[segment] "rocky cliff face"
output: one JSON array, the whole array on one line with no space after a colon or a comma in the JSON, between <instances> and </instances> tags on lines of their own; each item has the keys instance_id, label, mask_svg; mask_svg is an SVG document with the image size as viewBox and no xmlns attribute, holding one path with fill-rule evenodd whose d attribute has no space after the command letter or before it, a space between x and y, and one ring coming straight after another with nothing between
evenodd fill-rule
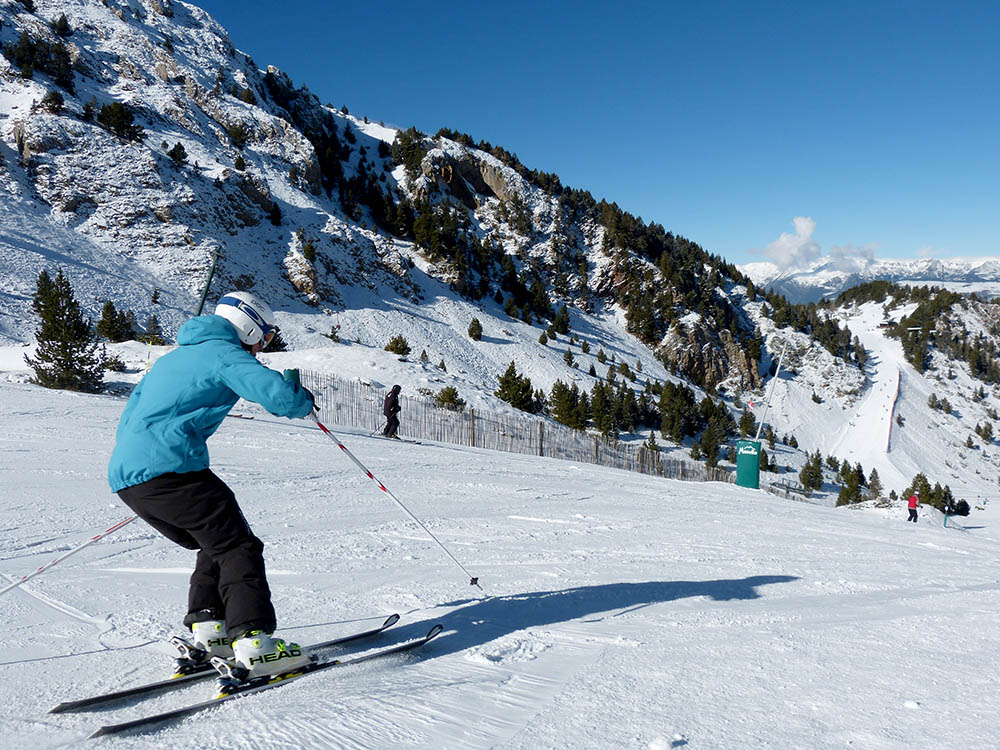
<instances>
[{"instance_id":1,"label":"rocky cliff face","mask_svg":"<svg viewBox=\"0 0 1000 750\"><path fill-rule=\"evenodd\" d=\"M724 384L738 391L758 389L762 383L757 362L750 360L746 350L737 342L729 331L714 331L697 321L688 320L685 324L671 328L660 348L667 361L675 365L678 370L691 373L700 382L711 383L715 385Z\"/></svg>"},{"instance_id":2,"label":"rocky cliff face","mask_svg":"<svg viewBox=\"0 0 1000 750\"><path fill-rule=\"evenodd\" d=\"M188 315L204 281L214 249L219 251L218 283L250 285L276 301L337 304L339 285L385 281L411 296L406 264L382 261L398 252L387 248L362 215L359 222L346 216L322 183L319 157L305 130L331 123L358 144L345 155L343 170L348 178L356 171L364 147L373 152L378 140L364 133L364 123L326 108L277 69L259 70L248 56L234 49L224 29L199 8L166 0L71 0L67 2L38 1L32 14L19 2L0 2L0 44L9 49L25 35L34 45L65 45L72 61L71 89L58 86L44 70L36 69L30 78L8 57L0 57L0 142L7 151L0 167L0 183L21 215L43 206L45 220L71 229L70 244L103 247L110 267L124 263L123 274L106 273L91 292L94 298L144 300L157 288L170 305L160 313L168 329ZM24 293L49 259L0 239ZM146 137L122 138L101 122L101 108L116 102L123 104ZM2 311L19 320L31 316L23 297L0 301ZM295 251L298 231L314 239L316 258L309 261ZM65 12L73 34L57 38L48 22ZM63 98L61 106L42 106L43 99L54 92ZM180 144L187 158L176 160L169 153ZM276 206L281 220L272 222Z\"/></svg>"},{"instance_id":3,"label":"rocky cliff face","mask_svg":"<svg viewBox=\"0 0 1000 750\"><path fill-rule=\"evenodd\" d=\"M42 69L27 79L17 64L0 57L0 146L5 156L0 181L16 223L29 214L58 229L68 258L85 246L105 269L85 292L93 316L104 299L127 299L142 319L154 289L168 304L155 310L169 334L193 310L213 257L218 257L217 285L253 289L284 308L337 309L353 288L384 289L416 301L414 258L424 260L420 270L449 283L457 261L435 259L396 232L357 196L375 190L397 202L422 200L461 207L461 232L495 253L481 285L492 298L501 286L500 258L507 255L520 278L541 280L552 303L620 316L629 293L655 297L672 292L656 265L635 246L610 246L607 219L595 205L584 210L559 190L545 191L496 155L444 138L424 138L424 155L414 182L386 155L397 131L329 108L275 67L260 69L248 55L235 49L224 29L200 8L169 0L35 0L34 14L12 0L0 0L0 44L9 47L25 34L36 43L64 44L72 61L72 86L62 88ZM647 343L664 358L706 383L760 381L740 344L754 325L742 317L744 329L732 333L700 319ZM32 281L52 259L0 236L0 255L12 260L0 272L16 293L0 300L0 313L21 322L7 329L25 335ZM103 106L121 103L145 133L141 139L121 135L101 119ZM71 37L57 38L48 22L64 12L72 29ZM61 106L42 106L42 100L55 90L64 98ZM719 296L732 292L728 281L720 283ZM455 290L469 292L464 277Z\"/></svg>"}]
</instances>

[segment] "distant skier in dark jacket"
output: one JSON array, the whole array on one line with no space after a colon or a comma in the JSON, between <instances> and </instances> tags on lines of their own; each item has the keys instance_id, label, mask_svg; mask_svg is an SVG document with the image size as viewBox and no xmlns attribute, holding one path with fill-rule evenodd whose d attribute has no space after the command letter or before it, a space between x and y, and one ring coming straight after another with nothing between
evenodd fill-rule
<instances>
[{"instance_id":1,"label":"distant skier in dark jacket","mask_svg":"<svg viewBox=\"0 0 1000 750\"><path fill-rule=\"evenodd\" d=\"M400 423L397 415L400 411L399 398L398 398L401 387L399 384L393 386L389 393L384 400L383 413L387 420L387 422L382 434L386 437L393 438L397 437L397 431Z\"/></svg>"},{"instance_id":2,"label":"distant skier in dark jacket","mask_svg":"<svg viewBox=\"0 0 1000 750\"><path fill-rule=\"evenodd\" d=\"M131 394L121 417L108 472L110 486L133 511L161 534L182 547L198 551L190 585L185 625L191 628L201 661L213 655L236 658L254 674L285 670L306 659L297 646L271 636L277 624L266 577L262 542L252 533L230 488L209 469L208 438L216 431L240 397L261 404L273 415L293 418L306 417L314 408L314 396L298 383L291 370L286 378L255 359L277 333L273 313L266 304L248 292L234 292L221 298L213 313L188 320L177 333L178 347L160 358ZM188 665L179 660L179 672Z\"/></svg>"}]
</instances>

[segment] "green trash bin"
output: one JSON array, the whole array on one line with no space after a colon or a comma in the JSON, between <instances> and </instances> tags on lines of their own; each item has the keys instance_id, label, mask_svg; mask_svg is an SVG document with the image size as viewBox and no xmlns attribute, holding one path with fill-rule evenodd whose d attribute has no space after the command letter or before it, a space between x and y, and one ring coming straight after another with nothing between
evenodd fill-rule
<instances>
[{"instance_id":1,"label":"green trash bin","mask_svg":"<svg viewBox=\"0 0 1000 750\"><path fill-rule=\"evenodd\" d=\"M759 460L761 445L760 441L750 440L738 440L737 445L737 459L736 482L737 486L759 489L759 475L760 467Z\"/></svg>"}]
</instances>

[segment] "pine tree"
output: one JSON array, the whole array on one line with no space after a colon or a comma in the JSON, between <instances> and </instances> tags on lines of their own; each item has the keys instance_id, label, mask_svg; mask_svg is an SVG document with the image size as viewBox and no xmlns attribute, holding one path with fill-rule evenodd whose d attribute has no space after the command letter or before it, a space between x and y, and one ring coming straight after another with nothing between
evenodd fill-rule
<instances>
[{"instance_id":1,"label":"pine tree","mask_svg":"<svg viewBox=\"0 0 1000 750\"><path fill-rule=\"evenodd\" d=\"M864 498L861 489L861 485L856 472L850 472L846 478L845 482L838 493L837 506L861 502Z\"/></svg>"},{"instance_id":2,"label":"pine tree","mask_svg":"<svg viewBox=\"0 0 1000 750\"><path fill-rule=\"evenodd\" d=\"M474 317L470 323L468 330L469 337L476 341L480 341L482 339L483 329L481 323L478 318Z\"/></svg>"},{"instance_id":3,"label":"pine tree","mask_svg":"<svg viewBox=\"0 0 1000 750\"><path fill-rule=\"evenodd\" d=\"M151 315L148 319L145 328L145 332L138 338L145 343L153 345L161 346L166 344L157 316Z\"/></svg>"},{"instance_id":4,"label":"pine tree","mask_svg":"<svg viewBox=\"0 0 1000 750\"><path fill-rule=\"evenodd\" d=\"M881 499L884 490L881 483L877 470L873 467L868 483L869 495L873 500L877 500Z\"/></svg>"},{"instance_id":5,"label":"pine tree","mask_svg":"<svg viewBox=\"0 0 1000 750\"><path fill-rule=\"evenodd\" d=\"M580 398L579 387L575 384L571 387L566 386L561 380L557 380L553 385L547 401L550 415L555 421L575 429L583 429L584 425L581 421L579 408Z\"/></svg>"},{"instance_id":6,"label":"pine tree","mask_svg":"<svg viewBox=\"0 0 1000 750\"><path fill-rule=\"evenodd\" d=\"M434 400L436 406L452 411L463 411L466 402L460 398L457 389L452 386L446 386L439 391Z\"/></svg>"},{"instance_id":7,"label":"pine tree","mask_svg":"<svg viewBox=\"0 0 1000 750\"><path fill-rule=\"evenodd\" d=\"M45 269L39 275L32 304L34 310L41 320L41 327L36 331L37 349L34 359L25 355L25 362L35 370L35 382L45 387L98 393L103 387L103 362L97 351L98 346L90 323L83 316L70 284L60 268L54 281Z\"/></svg>"},{"instance_id":8,"label":"pine tree","mask_svg":"<svg viewBox=\"0 0 1000 750\"><path fill-rule=\"evenodd\" d=\"M275 226L280 226L282 223L282 213L280 207L277 202L272 202L271 208L268 213L268 217L271 223Z\"/></svg>"},{"instance_id":9,"label":"pine tree","mask_svg":"<svg viewBox=\"0 0 1000 750\"><path fill-rule=\"evenodd\" d=\"M117 311L112 301L106 301L102 310L102 315L96 326L96 333L111 342L116 343L133 339L135 326L135 315L130 311Z\"/></svg>"},{"instance_id":10,"label":"pine tree","mask_svg":"<svg viewBox=\"0 0 1000 750\"><path fill-rule=\"evenodd\" d=\"M822 459L819 451L817 449L816 453L809 456L799 474L799 480L803 487L808 490L817 490L821 488L823 480L822 469Z\"/></svg>"},{"instance_id":11,"label":"pine tree","mask_svg":"<svg viewBox=\"0 0 1000 750\"><path fill-rule=\"evenodd\" d=\"M176 165L181 166L187 161L188 156L185 147L178 141L166 154L173 160Z\"/></svg>"},{"instance_id":12,"label":"pine tree","mask_svg":"<svg viewBox=\"0 0 1000 750\"><path fill-rule=\"evenodd\" d=\"M98 123L124 140L141 141L145 137L144 129L140 126L133 124L133 113L126 106L119 102L102 106L97 116Z\"/></svg>"},{"instance_id":13,"label":"pine tree","mask_svg":"<svg viewBox=\"0 0 1000 750\"><path fill-rule=\"evenodd\" d=\"M411 348L406 339L401 335L397 335L391 339L384 348L384 350L403 356L409 355Z\"/></svg>"},{"instance_id":14,"label":"pine tree","mask_svg":"<svg viewBox=\"0 0 1000 750\"><path fill-rule=\"evenodd\" d=\"M645 465L654 465L658 464L660 450L655 438L654 432L651 430L648 440L643 443L639 450L639 456L640 464Z\"/></svg>"},{"instance_id":15,"label":"pine tree","mask_svg":"<svg viewBox=\"0 0 1000 750\"><path fill-rule=\"evenodd\" d=\"M61 37L67 37L72 35L72 31L65 13L63 13L59 18L51 23L51 27L54 33Z\"/></svg>"},{"instance_id":16,"label":"pine tree","mask_svg":"<svg viewBox=\"0 0 1000 750\"><path fill-rule=\"evenodd\" d=\"M534 400L532 386L530 379L517 373L515 364L512 360L507 369L503 375L498 376L499 388L493 394L500 399L523 411L534 412Z\"/></svg>"}]
</instances>

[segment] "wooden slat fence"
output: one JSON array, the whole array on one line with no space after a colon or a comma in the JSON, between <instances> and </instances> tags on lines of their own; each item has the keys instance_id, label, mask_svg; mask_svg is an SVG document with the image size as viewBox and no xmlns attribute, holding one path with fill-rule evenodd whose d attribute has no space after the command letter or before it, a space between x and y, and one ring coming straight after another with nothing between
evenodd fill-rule
<instances>
[{"instance_id":1,"label":"wooden slat fence","mask_svg":"<svg viewBox=\"0 0 1000 750\"><path fill-rule=\"evenodd\" d=\"M432 400L400 393L400 437L429 440L513 453L541 456L600 465L647 474L684 480L734 482L735 474L723 468L709 468L702 464L667 458L643 448L610 441L542 419L528 416L502 415L473 410L453 411L436 406ZM385 425L381 407L388 390L362 382L345 380L335 375L303 370L301 376L303 384L315 394L322 419L330 423L377 432Z\"/></svg>"}]
</instances>

